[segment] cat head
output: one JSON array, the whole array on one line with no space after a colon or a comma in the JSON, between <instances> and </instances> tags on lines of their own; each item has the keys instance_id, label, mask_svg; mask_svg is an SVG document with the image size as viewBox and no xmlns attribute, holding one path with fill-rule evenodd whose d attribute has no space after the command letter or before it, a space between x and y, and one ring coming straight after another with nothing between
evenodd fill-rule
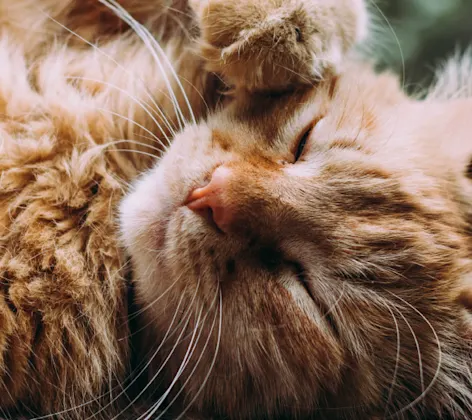
<instances>
[{"instance_id":1,"label":"cat head","mask_svg":"<svg viewBox=\"0 0 472 420\"><path fill-rule=\"evenodd\" d=\"M424 140L437 132L432 126L426 137L422 122L427 106L410 101L400 91L394 78L374 75L364 67L352 67L338 77L328 78L316 87L276 97L238 98L202 123L183 130L154 168L143 175L122 203L120 217L123 241L132 259L137 296L145 318L157 368L169 375L163 389L202 410L235 418L273 418L277 416L302 416L312 413L335 418L439 413L444 410L461 414L470 409L472 391L466 387L470 364L470 348L465 336L465 317L459 286L469 266L467 242L458 204L449 190L449 169L425 159L431 148Z\"/></svg>"}]
</instances>

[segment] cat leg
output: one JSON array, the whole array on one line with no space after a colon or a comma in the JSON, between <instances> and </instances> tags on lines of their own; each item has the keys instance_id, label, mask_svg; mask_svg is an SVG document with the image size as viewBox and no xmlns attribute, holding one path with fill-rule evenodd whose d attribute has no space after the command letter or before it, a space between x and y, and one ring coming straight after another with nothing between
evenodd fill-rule
<instances>
[{"instance_id":1,"label":"cat leg","mask_svg":"<svg viewBox=\"0 0 472 420\"><path fill-rule=\"evenodd\" d=\"M339 71L345 55L352 46L366 35L367 21L367 13L364 0L189 0L197 16L201 29L200 54L207 59L207 69L223 76L227 83L236 88L244 88L250 91L280 91L301 84L310 84L322 77L325 71Z\"/></svg>"}]
</instances>

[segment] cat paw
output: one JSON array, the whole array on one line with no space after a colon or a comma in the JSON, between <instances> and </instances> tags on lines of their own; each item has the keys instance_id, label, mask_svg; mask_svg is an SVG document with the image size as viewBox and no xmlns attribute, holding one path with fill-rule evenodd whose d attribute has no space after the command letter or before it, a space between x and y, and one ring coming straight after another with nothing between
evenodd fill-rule
<instances>
[{"instance_id":1,"label":"cat paw","mask_svg":"<svg viewBox=\"0 0 472 420\"><path fill-rule=\"evenodd\" d=\"M338 72L345 54L365 34L367 23L367 14L363 0L189 0L197 16L201 31L201 38L199 54L205 58L208 70L220 74L228 84L236 89L241 88L251 91L279 91L301 84L310 84L321 78L326 71Z\"/></svg>"}]
</instances>

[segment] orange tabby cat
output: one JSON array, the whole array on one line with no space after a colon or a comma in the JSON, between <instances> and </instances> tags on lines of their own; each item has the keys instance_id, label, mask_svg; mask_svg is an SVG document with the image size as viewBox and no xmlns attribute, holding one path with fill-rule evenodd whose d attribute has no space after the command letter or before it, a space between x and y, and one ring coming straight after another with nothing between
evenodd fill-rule
<instances>
[{"instance_id":1,"label":"orange tabby cat","mask_svg":"<svg viewBox=\"0 0 472 420\"><path fill-rule=\"evenodd\" d=\"M471 99L441 100L413 101L402 93L394 77L375 75L368 67L346 62L340 75L326 78L315 86L280 95L251 95L237 92L234 102L177 135L165 155L136 182L122 204L120 220L123 239L133 263L133 278L146 329L144 358L151 365L149 383L159 383L160 396L147 412L150 416L163 409L177 407L177 414L189 406L206 416L236 419L313 418L355 419L378 418L468 418L472 415L471 356L469 324L461 290L471 268L468 222L467 168L472 156ZM455 93L449 85L443 87L442 96Z\"/></svg>"},{"instance_id":2,"label":"orange tabby cat","mask_svg":"<svg viewBox=\"0 0 472 420\"><path fill-rule=\"evenodd\" d=\"M184 0L124 0L117 2L96 0L0 0L0 111L0 272L2 283L0 294L0 409L3 416L16 418L19 411L29 418L53 413L60 418L112 418L121 401L129 402L123 389L130 363L130 328L137 315L127 315L126 259L118 245L116 210L129 182L150 165L185 120L204 118L220 99L221 75L234 91L275 89L281 92L302 83L309 83L324 70L335 72L343 54L362 33L364 14L360 1L300 1L192 2L194 9ZM248 60L248 73L230 70L238 64L236 53ZM121 5L146 26L141 26L127 15ZM218 69L222 74L216 77L207 69ZM347 17L335 24L338 15Z\"/></svg>"},{"instance_id":3,"label":"orange tabby cat","mask_svg":"<svg viewBox=\"0 0 472 420\"><path fill-rule=\"evenodd\" d=\"M365 13L361 0L303 0L204 1L124 0L119 2L151 32L147 33L114 2L40 0L0 1L2 68L0 72L1 139L0 178L1 361L0 408L10 417L18 410L29 418L52 413L61 418L138 418L183 417L191 410L200 417L247 418L469 418L471 410L469 325L465 308L469 275L467 145L469 99L445 101L445 95L463 92L469 66L454 66L441 81L432 100L419 103L404 97L392 76L376 76L368 67L343 61L344 53L365 33ZM124 194L119 221L122 239L131 258L137 313L126 313L125 257L117 246L116 209ZM128 377L131 343L138 352L137 370L149 376L128 399L125 391L139 384ZM218 106L221 83L211 72L216 70L233 91L232 100ZM110 9L130 24L139 35L132 35ZM173 68L168 64L154 38L158 38ZM145 172L127 194L128 182ZM142 415L125 412L144 407ZM168 152L152 167L164 148ZM324 80L313 86L323 72Z\"/></svg>"},{"instance_id":4,"label":"orange tabby cat","mask_svg":"<svg viewBox=\"0 0 472 420\"><path fill-rule=\"evenodd\" d=\"M471 268L466 204L471 201L460 194L472 150L469 142L471 99L417 102L404 97L393 78L375 75L366 67L348 64L339 78L329 78L314 88L279 97L240 98L199 125L191 126L177 136L165 156L137 182L121 206L121 224L124 241L132 258L134 279L147 330L146 350L160 348L153 358L150 379L157 371L167 378L162 389L207 415L216 413L224 418L469 418L472 412L471 359L467 317L459 291Z\"/></svg>"}]
</instances>

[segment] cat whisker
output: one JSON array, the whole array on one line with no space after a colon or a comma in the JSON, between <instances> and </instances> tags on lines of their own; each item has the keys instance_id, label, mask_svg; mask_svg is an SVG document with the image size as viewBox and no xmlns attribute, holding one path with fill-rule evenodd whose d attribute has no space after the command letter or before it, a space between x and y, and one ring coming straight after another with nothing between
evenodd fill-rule
<instances>
[{"instance_id":1,"label":"cat whisker","mask_svg":"<svg viewBox=\"0 0 472 420\"><path fill-rule=\"evenodd\" d=\"M389 391L386 405L384 414L384 418L388 417L387 415L389 411L389 407L392 401L394 388L396 383L398 372L401 353L401 344L400 331L397 319L396 318L388 303L384 302L385 306L390 313L394 322L395 326L397 341L396 357L395 366L392 382Z\"/></svg>"},{"instance_id":2,"label":"cat whisker","mask_svg":"<svg viewBox=\"0 0 472 420\"><path fill-rule=\"evenodd\" d=\"M193 39L192 38L192 35L190 31L186 28L184 23L179 19L171 14L167 14L167 16L171 18L179 27L182 32L187 38L189 40ZM169 8L170 11L172 8ZM189 14L186 15L190 16ZM173 9L174 11L175 9L175 8Z\"/></svg>"},{"instance_id":3,"label":"cat whisker","mask_svg":"<svg viewBox=\"0 0 472 420\"><path fill-rule=\"evenodd\" d=\"M290 68L276 63L275 65L278 67L288 71L294 74L299 77L303 80L309 85L311 86L315 86L316 83L301 74Z\"/></svg>"},{"instance_id":4,"label":"cat whisker","mask_svg":"<svg viewBox=\"0 0 472 420\"><path fill-rule=\"evenodd\" d=\"M146 89L145 83L142 79L127 69L117 61L110 55L96 45L87 40L72 30L55 19L43 10L39 10L56 24L86 44L116 65L118 68L136 80L139 81L146 95L150 100L152 104L155 108L150 108L155 112L164 120L171 133L175 134L174 128L170 124L164 113L151 94L147 88Z\"/></svg>"},{"instance_id":5,"label":"cat whisker","mask_svg":"<svg viewBox=\"0 0 472 420\"><path fill-rule=\"evenodd\" d=\"M181 80L185 81L188 85L190 87L196 92L202 101L202 103L206 108L207 111L210 112L210 108L204 96L200 90L188 79L184 77L180 77ZM219 76L215 74L214 76L218 77L219 80L223 80Z\"/></svg>"},{"instance_id":6,"label":"cat whisker","mask_svg":"<svg viewBox=\"0 0 472 420\"><path fill-rule=\"evenodd\" d=\"M120 140L111 141L102 145L98 145L88 150L87 155L91 158L95 158L99 154L103 152L109 152L130 153L134 155L139 154L150 157L154 160L159 159L158 155L135 149L116 149L114 148L110 150L110 148L121 144L135 144L147 147L153 148L154 147L134 140L122 139Z\"/></svg>"},{"instance_id":7,"label":"cat whisker","mask_svg":"<svg viewBox=\"0 0 472 420\"><path fill-rule=\"evenodd\" d=\"M194 17L192 13L188 13L181 9L167 5L165 9L167 10L165 11L171 11L180 15L193 19Z\"/></svg>"},{"instance_id":8,"label":"cat whisker","mask_svg":"<svg viewBox=\"0 0 472 420\"><path fill-rule=\"evenodd\" d=\"M154 160L159 159L159 156L153 155L153 154L138 150L122 149L114 149L112 150L106 150L109 152L120 152L125 153L140 154L144 156L150 157ZM123 141L126 142L126 140Z\"/></svg>"},{"instance_id":9,"label":"cat whisker","mask_svg":"<svg viewBox=\"0 0 472 420\"><path fill-rule=\"evenodd\" d=\"M375 0L370 2L376 9L389 28L395 39L395 41L398 46L399 51L401 60L402 70L401 78L402 82L401 85L403 90L405 88L406 78L406 69L405 58L401 43L397 34L389 20L385 14L378 5Z\"/></svg>"},{"instance_id":10,"label":"cat whisker","mask_svg":"<svg viewBox=\"0 0 472 420\"><path fill-rule=\"evenodd\" d=\"M160 373L164 368L177 348L182 341L180 341L184 338L184 334L189 324L191 317L191 310L189 307L189 316L186 323L183 327L181 332L177 338L177 339L169 354L162 364L158 370L151 379L141 392L144 392L157 378ZM140 416L137 420L141 419L145 416L147 416L149 412L155 413L160 406L164 397L162 395L158 402L151 407L147 412ZM192 343L191 341L188 351L184 357L184 362L191 348ZM203 306L200 311L198 320L199 320L203 311ZM195 327L192 339L193 340L197 330Z\"/></svg>"},{"instance_id":11,"label":"cat whisker","mask_svg":"<svg viewBox=\"0 0 472 420\"><path fill-rule=\"evenodd\" d=\"M115 89L120 92L124 94L128 97L134 102L141 107L156 125L162 133L168 142L170 144L170 140L161 125L152 114L149 109L147 104L135 97L125 90L111 83L91 78L76 76L67 76L66 79L69 80L79 80L92 82L99 83L105 86ZM175 135L175 132L172 131L172 134Z\"/></svg>"},{"instance_id":12,"label":"cat whisker","mask_svg":"<svg viewBox=\"0 0 472 420\"><path fill-rule=\"evenodd\" d=\"M108 408L122 396L126 393L129 388L136 382L139 377L149 366L168 338L169 338L174 334L171 330L178 314L181 303L183 300L183 296L177 306L174 316L164 337L162 342L159 347L150 358L148 362L129 384L124 389L118 379L118 385L110 390L111 392L118 387L121 387L121 392L114 396L112 400L102 407L88 419L93 418ZM33 419L31 420L39 420L51 418L60 415L68 414L92 404L100 400L105 394L102 394L79 405L75 405L65 410ZM130 408L131 404L123 410L123 412ZM189 316L187 322L189 321L191 315L188 309ZM137 402L135 400L131 403ZM116 417L118 418L121 413ZM63 405L67 407L67 404Z\"/></svg>"},{"instance_id":13,"label":"cat whisker","mask_svg":"<svg viewBox=\"0 0 472 420\"><path fill-rule=\"evenodd\" d=\"M416 312L426 323L431 330L433 334L437 344L438 352L438 362L435 373L433 377L428 385L425 389L420 396L418 396L415 400L396 412L390 417L397 417L403 413L407 411L419 403L428 393L432 388L436 382L438 378L441 371L443 354L442 353L442 346L436 331L430 321L413 305L408 302L404 299L392 292L388 291L390 294L408 306Z\"/></svg>"},{"instance_id":14,"label":"cat whisker","mask_svg":"<svg viewBox=\"0 0 472 420\"><path fill-rule=\"evenodd\" d=\"M141 124L134 120L125 116L110 110L103 108L98 108L98 110L105 112L123 119L127 121L141 129L150 135L150 137L148 137L140 136L149 139L151 139L156 142L160 145L165 148L170 146L170 142L168 138L166 138L167 142L166 146L160 138L156 136L153 132L145 127ZM155 148L155 150L162 151L161 149Z\"/></svg>"},{"instance_id":15,"label":"cat whisker","mask_svg":"<svg viewBox=\"0 0 472 420\"><path fill-rule=\"evenodd\" d=\"M120 144L130 144L139 146L143 147L162 153L162 150L159 148L136 140L124 139L117 139L106 143L104 146L114 146ZM125 149L133 153L138 151L140 150L132 149ZM153 157L158 158L158 155Z\"/></svg>"},{"instance_id":16,"label":"cat whisker","mask_svg":"<svg viewBox=\"0 0 472 420\"><path fill-rule=\"evenodd\" d=\"M213 302L202 321L203 308L203 304L200 310L191 335L189 344L180 366L171 383L165 392L160 397L158 401L145 413L140 418L150 419L159 409L169 395L175 385L182 375L193 355L204 329L206 319L213 306ZM175 400L179 394L175 397L164 411L165 412ZM188 337L182 337L184 338L176 344L181 344ZM202 324L200 328L198 327Z\"/></svg>"},{"instance_id":17,"label":"cat whisker","mask_svg":"<svg viewBox=\"0 0 472 420\"><path fill-rule=\"evenodd\" d=\"M184 335L192 315L192 309L199 291L200 279L198 280L193 296L187 307L188 307L182 318L182 322L185 322L179 335L174 345L165 359L159 368L143 389L135 396L123 410L122 412L124 412L133 406L142 396L155 381L161 373L172 356ZM152 363L166 342L177 330L171 333L171 330L177 316L182 300L183 302L184 294L183 292L178 305L175 311L171 324L160 344L151 357L147 357L147 362L127 387L126 390L134 383L136 382L140 375L146 371ZM115 416L112 420L118 419L121 414ZM108 407L103 407L99 410L102 411ZM183 324L180 323L177 327ZM118 399L119 395L115 398Z\"/></svg>"},{"instance_id":18,"label":"cat whisker","mask_svg":"<svg viewBox=\"0 0 472 420\"><path fill-rule=\"evenodd\" d=\"M149 310L171 291L174 286L180 281L180 278L178 278L173 282L172 282L170 286L162 293L150 303L145 306L144 306L137 311L129 315L128 319L131 320L135 319L135 318ZM141 329L135 332L139 332L143 329Z\"/></svg>"},{"instance_id":19,"label":"cat whisker","mask_svg":"<svg viewBox=\"0 0 472 420\"><path fill-rule=\"evenodd\" d=\"M211 328L209 332L207 341L205 344L199 359L198 359L194 368L186 382L182 385L182 389L170 403L168 407L172 404L177 397L183 390L188 382L191 378L205 352L209 342L209 339L213 333L216 317L219 313L218 331L217 340L215 349L212 361L210 364L209 369L199 389L196 393L192 400L190 401L177 418L176 420L181 420L199 396L204 388L210 376L214 366L216 362L217 357L219 353L219 349L221 340L222 326L222 298L221 289L217 287L217 293L219 296L219 303L218 307L219 311L215 311L215 317ZM162 413L158 418L159 420L162 416Z\"/></svg>"},{"instance_id":20,"label":"cat whisker","mask_svg":"<svg viewBox=\"0 0 472 420\"><path fill-rule=\"evenodd\" d=\"M328 316L331 313L336 310L337 307L343 298L345 292L346 282L341 283L343 284L342 289L339 295L336 299L336 300L328 309L323 315L323 318Z\"/></svg>"},{"instance_id":21,"label":"cat whisker","mask_svg":"<svg viewBox=\"0 0 472 420\"><path fill-rule=\"evenodd\" d=\"M400 310L395 307L394 308L399 314L402 318L408 327L411 333L414 340L418 355L418 363L420 378L420 382L422 394L425 392L424 380L423 365L421 351L418 339L415 332L412 327L410 323Z\"/></svg>"},{"instance_id":22,"label":"cat whisker","mask_svg":"<svg viewBox=\"0 0 472 420\"><path fill-rule=\"evenodd\" d=\"M103 406L95 413L90 417L89 416L86 420L93 418L98 414L102 413L123 395L127 392L127 391L150 366L160 350L161 350L168 337L172 336L174 332L171 332L178 315L180 307L183 301L183 295L178 303L172 319L162 341L158 347L148 359L141 369L122 391L113 398L108 404ZM125 412L135 404L144 393L146 391L147 387L151 385L155 378L153 378L144 390L141 391L140 394L131 401L129 403L121 412L114 417L114 419L117 419ZM183 335L183 333L190 320L191 315L190 310L187 310L188 315L186 323L182 330L181 335ZM169 354L169 358L172 355L173 351Z\"/></svg>"},{"instance_id":23,"label":"cat whisker","mask_svg":"<svg viewBox=\"0 0 472 420\"><path fill-rule=\"evenodd\" d=\"M114 0L99 0L100 3L108 7L119 17L130 26L146 46L154 58L156 63L160 69L168 90L172 98L173 105L179 120L179 124L181 129L183 128L182 123L185 124L186 120L180 107L162 62L157 53L160 53L164 61L175 80L183 96L194 124L196 124L196 119L188 98L178 76L175 71L163 49L155 38L150 34L149 30L138 22L119 4Z\"/></svg>"}]
</instances>

